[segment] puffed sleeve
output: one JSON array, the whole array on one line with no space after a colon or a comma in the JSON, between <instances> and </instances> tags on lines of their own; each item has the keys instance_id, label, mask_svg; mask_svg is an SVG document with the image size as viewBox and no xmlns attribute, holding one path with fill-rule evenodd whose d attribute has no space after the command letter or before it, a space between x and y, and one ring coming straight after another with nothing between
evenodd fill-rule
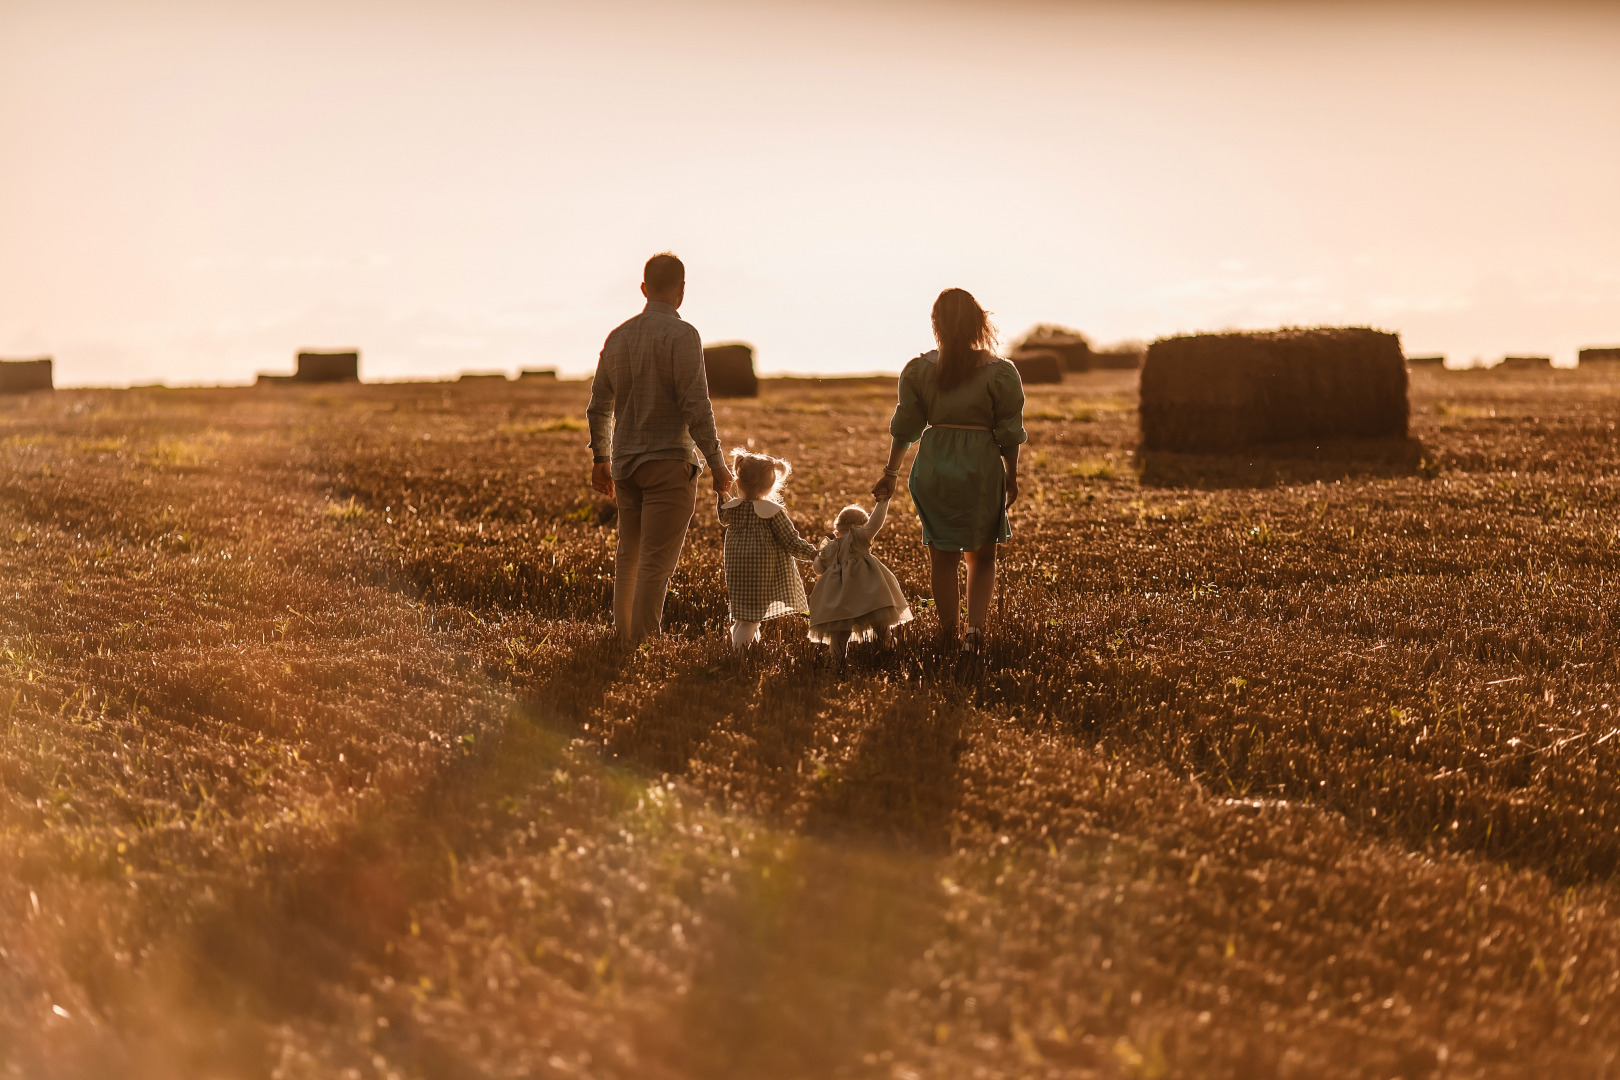
<instances>
[{"instance_id":1,"label":"puffed sleeve","mask_svg":"<svg viewBox=\"0 0 1620 1080\"><path fill-rule=\"evenodd\" d=\"M928 423L927 406L922 396L920 384L924 366L929 362L923 357L918 357L907 364L901 374L898 385L898 402L890 424L890 433L894 440L908 446L920 439Z\"/></svg>"},{"instance_id":2,"label":"puffed sleeve","mask_svg":"<svg viewBox=\"0 0 1620 1080\"><path fill-rule=\"evenodd\" d=\"M831 563L831 559L836 541L830 540L822 545L812 563L812 571L818 576L824 574Z\"/></svg>"},{"instance_id":3,"label":"puffed sleeve","mask_svg":"<svg viewBox=\"0 0 1620 1080\"><path fill-rule=\"evenodd\" d=\"M813 560L818 554L817 549L801 537L785 512L778 512L768 519L771 531L777 544L794 558L805 561Z\"/></svg>"},{"instance_id":4,"label":"puffed sleeve","mask_svg":"<svg viewBox=\"0 0 1620 1080\"><path fill-rule=\"evenodd\" d=\"M993 435L999 447L1005 450L1026 442L1027 436L1023 421L1023 410L1025 399L1021 379L1015 366L1010 361L997 361L995 373L989 384L990 395L994 412Z\"/></svg>"}]
</instances>

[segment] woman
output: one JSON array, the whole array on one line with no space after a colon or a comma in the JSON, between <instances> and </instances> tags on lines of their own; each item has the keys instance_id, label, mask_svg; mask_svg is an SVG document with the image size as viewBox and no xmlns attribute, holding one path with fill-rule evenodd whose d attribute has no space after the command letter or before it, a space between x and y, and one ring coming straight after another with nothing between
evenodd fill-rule
<instances>
[{"instance_id":1,"label":"woman","mask_svg":"<svg viewBox=\"0 0 1620 1080\"><path fill-rule=\"evenodd\" d=\"M1017 498L1019 446L1028 439L1021 419L1025 395L1015 366L991 353L996 336L985 311L967 291L949 288L938 297L931 314L937 349L911 361L900 375L897 407L889 426L893 441L887 467L871 493L881 500L892 496L905 452L920 437L921 445L910 472L909 488L923 526L923 542L930 548L932 585L943 646L956 644L959 600L957 570L964 553L967 558L967 627L960 640L963 651L978 651L994 587L997 544L1011 538L1007 507Z\"/></svg>"}]
</instances>

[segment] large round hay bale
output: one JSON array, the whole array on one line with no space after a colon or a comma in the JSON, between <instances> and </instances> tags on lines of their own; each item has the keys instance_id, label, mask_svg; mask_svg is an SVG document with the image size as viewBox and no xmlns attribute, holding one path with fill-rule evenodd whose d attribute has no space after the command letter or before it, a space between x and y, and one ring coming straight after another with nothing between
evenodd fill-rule
<instances>
[{"instance_id":1,"label":"large round hay bale","mask_svg":"<svg viewBox=\"0 0 1620 1080\"><path fill-rule=\"evenodd\" d=\"M706 376L711 397L758 397L759 381L755 372L753 347L743 343L728 343L703 348Z\"/></svg>"},{"instance_id":2,"label":"large round hay bale","mask_svg":"<svg viewBox=\"0 0 1620 1080\"><path fill-rule=\"evenodd\" d=\"M1057 353L1052 351L1020 351L1009 358L1019 373L1021 381L1025 384L1059 384L1063 382L1064 364L1063 358Z\"/></svg>"},{"instance_id":3,"label":"large round hay bale","mask_svg":"<svg viewBox=\"0 0 1620 1080\"><path fill-rule=\"evenodd\" d=\"M294 380L298 382L327 382L358 381L358 367L359 353L354 351L328 352L302 351L297 354L297 368Z\"/></svg>"},{"instance_id":4,"label":"large round hay bale","mask_svg":"<svg viewBox=\"0 0 1620 1080\"><path fill-rule=\"evenodd\" d=\"M1543 372L1552 370L1551 358L1544 356L1505 356L1497 368L1505 372Z\"/></svg>"},{"instance_id":5,"label":"large round hay bale","mask_svg":"<svg viewBox=\"0 0 1620 1080\"><path fill-rule=\"evenodd\" d=\"M49 358L0 361L0 393L20 393L54 389L53 378L53 360Z\"/></svg>"},{"instance_id":6,"label":"large round hay bale","mask_svg":"<svg viewBox=\"0 0 1620 1080\"><path fill-rule=\"evenodd\" d=\"M1361 328L1292 328L1269 332L1198 335L1160 339L1149 348L1141 374L1140 418L1144 449L1196 452L1222 452L1254 444L1330 438L1405 437L1408 425L1408 372L1397 335Z\"/></svg>"},{"instance_id":7,"label":"large round hay bale","mask_svg":"<svg viewBox=\"0 0 1620 1080\"><path fill-rule=\"evenodd\" d=\"M1065 369L1070 372L1085 372L1092 366L1092 352L1090 344L1084 335L1071 329L1053 324L1038 324L1014 345L1012 353L1037 352L1054 352L1062 358Z\"/></svg>"},{"instance_id":8,"label":"large round hay bale","mask_svg":"<svg viewBox=\"0 0 1620 1080\"><path fill-rule=\"evenodd\" d=\"M539 369L521 369L519 376L520 380L527 379L541 379L553 381L558 381L558 372L556 368L543 368Z\"/></svg>"},{"instance_id":9,"label":"large round hay bale","mask_svg":"<svg viewBox=\"0 0 1620 1080\"><path fill-rule=\"evenodd\" d=\"M1578 354L1578 361L1580 365L1603 363L1620 362L1620 347L1594 347L1580 350Z\"/></svg>"}]
</instances>

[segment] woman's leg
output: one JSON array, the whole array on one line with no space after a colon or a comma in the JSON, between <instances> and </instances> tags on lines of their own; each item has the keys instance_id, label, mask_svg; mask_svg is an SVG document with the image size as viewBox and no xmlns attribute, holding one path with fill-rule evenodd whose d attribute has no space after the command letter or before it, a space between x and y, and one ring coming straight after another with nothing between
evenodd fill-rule
<instances>
[{"instance_id":1,"label":"woman's leg","mask_svg":"<svg viewBox=\"0 0 1620 1080\"><path fill-rule=\"evenodd\" d=\"M841 667L846 660L848 647L851 636L850 632L844 631L830 633L829 649L835 667Z\"/></svg>"},{"instance_id":2,"label":"woman's leg","mask_svg":"<svg viewBox=\"0 0 1620 1080\"><path fill-rule=\"evenodd\" d=\"M960 595L958 583L958 570L962 553L930 547L931 565L931 585L938 619L941 640L948 647L955 644L960 604Z\"/></svg>"},{"instance_id":3,"label":"woman's leg","mask_svg":"<svg viewBox=\"0 0 1620 1080\"><path fill-rule=\"evenodd\" d=\"M967 553L967 588L968 594L967 625L970 630L983 631L995 585L997 543L991 542L977 551Z\"/></svg>"}]
</instances>

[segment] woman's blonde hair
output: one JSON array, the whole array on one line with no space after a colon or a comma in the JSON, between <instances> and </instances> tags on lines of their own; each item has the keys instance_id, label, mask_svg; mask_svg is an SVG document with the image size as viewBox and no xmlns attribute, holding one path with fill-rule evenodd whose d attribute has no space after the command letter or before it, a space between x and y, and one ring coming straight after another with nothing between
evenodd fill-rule
<instances>
[{"instance_id":1,"label":"woman's blonde hair","mask_svg":"<svg viewBox=\"0 0 1620 1080\"><path fill-rule=\"evenodd\" d=\"M865 525L869 519L867 512L860 506L851 504L845 507L837 514L834 523L834 532L841 532Z\"/></svg>"},{"instance_id":2,"label":"woman's blonde hair","mask_svg":"<svg viewBox=\"0 0 1620 1080\"><path fill-rule=\"evenodd\" d=\"M994 349L997 338L996 331L986 312L966 289L952 288L943 291L936 300L931 313L932 326L939 351L938 372L938 388L948 392L964 381L979 364L978 351Z\"/></svg>"},{"instance_id":3,"label":"woman's blonde hair","mask_svg":"<svg viewBox=\"0 0 1620 1080\"><path fill-rule=\"evenodd\" d=\"M743 497L750 500L774 499L792 473L792 466L785 460L736 448L732 453L732 469Z\"/></svg>"}]
</instances>

